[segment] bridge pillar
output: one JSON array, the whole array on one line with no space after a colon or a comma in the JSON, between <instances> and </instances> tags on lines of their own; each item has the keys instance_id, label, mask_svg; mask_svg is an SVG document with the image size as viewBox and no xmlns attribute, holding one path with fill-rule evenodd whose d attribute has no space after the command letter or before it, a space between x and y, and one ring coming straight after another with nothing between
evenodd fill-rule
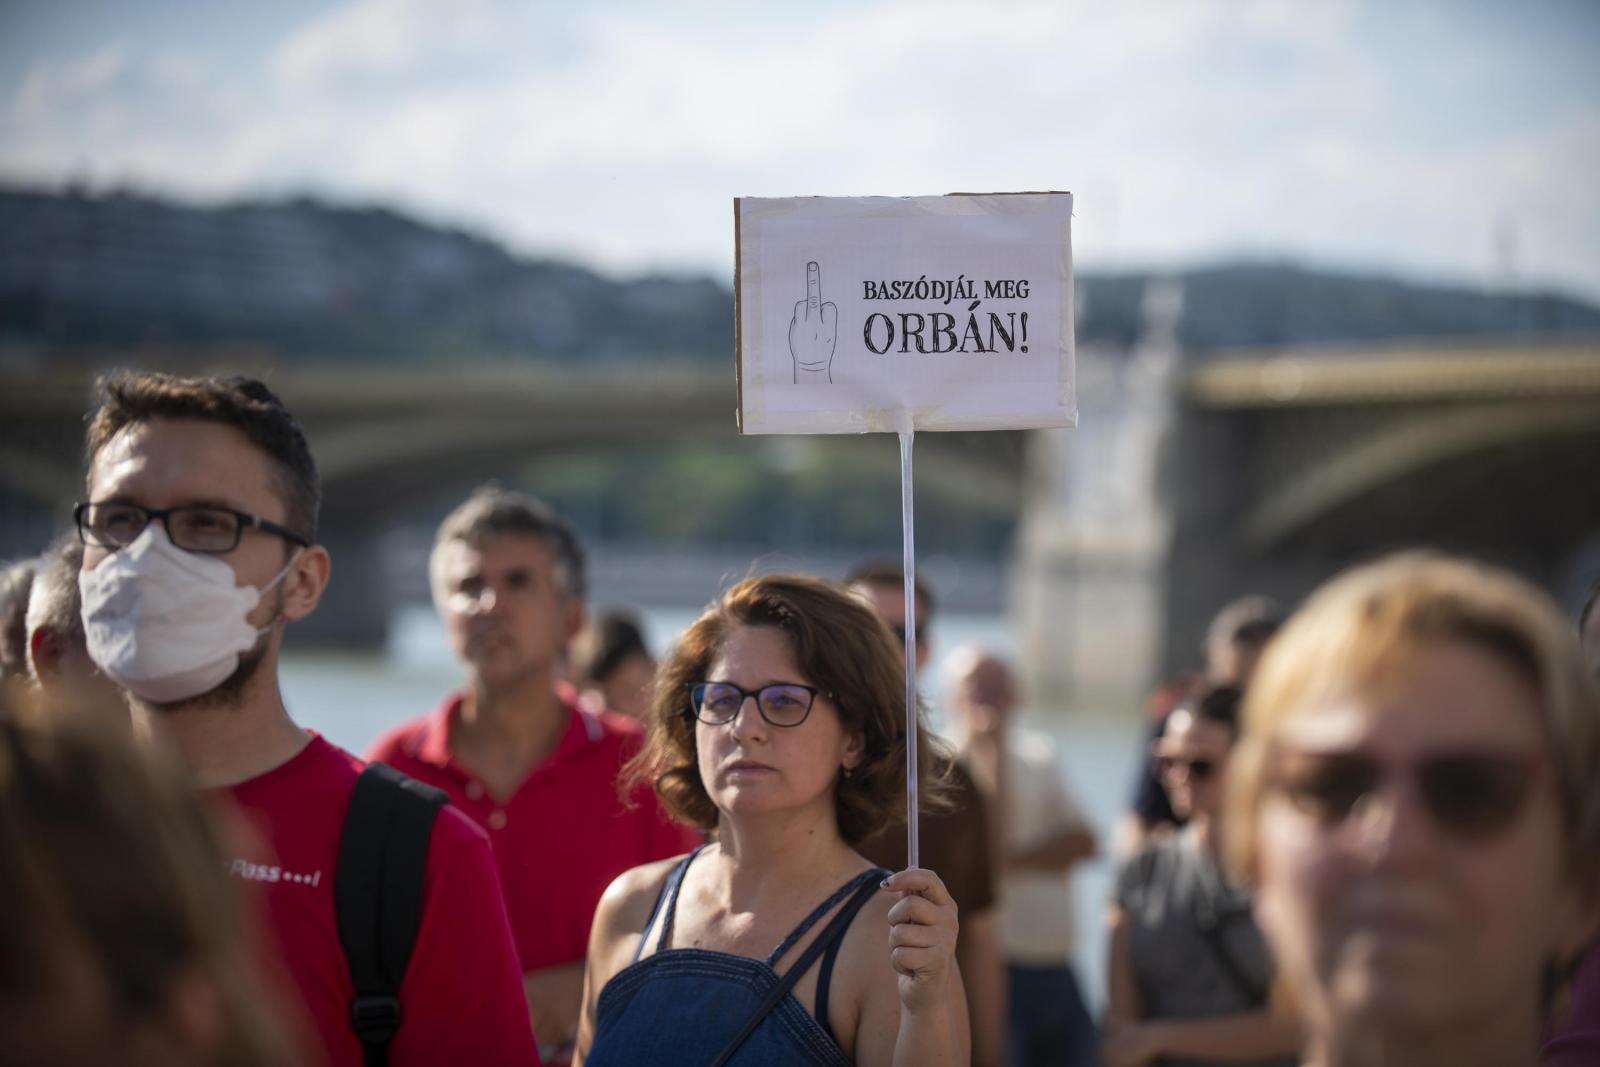
<instances>
[{"instance_id":1,"label":"bridge pillar","mask_svg":"<svg viewBox=\"0 0 1600 1067\"><path fill-rule=\"evenodd\" d=\"M1080 427L1035 434L1029 456L1014 603L1021 636L1023 675L1035 702L1044 707L1123 713L1137 708L1154 675L1159 650L1164 570L1170 524L1162 475L1164 444L1174 408L1179 359L1176 331L1183 300L1180 282L1154 282L1144 296L1145 336L1130 351L1093 347L1079 348L1076 372Z\"/></svg>"}]
</instances>

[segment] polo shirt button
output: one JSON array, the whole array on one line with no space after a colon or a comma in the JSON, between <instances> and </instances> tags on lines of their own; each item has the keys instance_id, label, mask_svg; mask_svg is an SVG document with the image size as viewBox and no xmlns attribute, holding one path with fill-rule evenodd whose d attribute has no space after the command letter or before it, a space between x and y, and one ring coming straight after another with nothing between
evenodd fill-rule
<instances>
[{"instance_id":1,"label":"polo shirt button","mask_svg":"<svg viewBox=\"0 0 1600 1067\"><path fill-rule=\"evenodd\" d=\"M485 789L478 781L472 781L467 784L465 792L468 798L475 801L482 799L485 794Z\"/></svg>"},{"instance_id":2,"label":"polo shirt button","mask_svg":"<svg viewBox=\"0 0 1600 1067\"><path fill-rule=\"evenodd\" d=\"M488 815L487 823L490 828L496 830L504 828L507 822L507 818L506 813L502 810L495 810Z\"/></svg>"}]
</instances>

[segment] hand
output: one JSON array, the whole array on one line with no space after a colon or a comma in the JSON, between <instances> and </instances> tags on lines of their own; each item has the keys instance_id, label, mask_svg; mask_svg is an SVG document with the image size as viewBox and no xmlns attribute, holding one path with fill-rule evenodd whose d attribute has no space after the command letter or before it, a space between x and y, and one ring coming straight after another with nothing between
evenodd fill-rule
<instances>
[{"instance_id":1,"label":"hand","mask_svg":"<svg viewBox=\"0 0 1600 1067\"><path fill-rule=\"evenodd\" d=\"M898 974L899 995L903 1008L913 1013L948 1007L948 985L958 932L957 907L943 883L933 871L919 868L911 868L893 875L883 883L886 890L901 893L901 898L888 912L891 965Z\"/></svg>"},{"instance_id":2,"label":"hand","mask_svg":"<svg viewBox=\"0 0 1600 1067\"><path fill-rule=\"evenodd\" d=\"M1101 1034L1101 1056L1104 1067L1148 1067L1161 1052L1155 1025L1114 1019L1107 1019Z\"/></svg>"},{"instance_id":3,"label":"hand","mask_svg":"<svg viewBox=\"0 0 1600 1067\"><path fill-rule=\"evenodd\" d=\"M789 345L794 364L794 383L813 382L831 382L831 365L836 343L837 310L835 304L820 302L820 272L817 262L811 261L806 266L806 299L796 302L789 330Z\"/></svg>"}]
</instances>

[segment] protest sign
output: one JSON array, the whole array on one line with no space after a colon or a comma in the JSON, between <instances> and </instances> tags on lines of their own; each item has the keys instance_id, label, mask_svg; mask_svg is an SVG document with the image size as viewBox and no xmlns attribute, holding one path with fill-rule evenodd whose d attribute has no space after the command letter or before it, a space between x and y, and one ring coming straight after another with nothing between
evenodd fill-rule
<instances>
[{"instance_id":1,"label":"protest sign","mask_svg":"<svg viewBox=\"0 0 1600 1067\"><path fill-rule=\"evenodd\" d=\"M1073 373L1073 298L1070 231L1072 197L1067 192L901 197L746 199L735 200L737 261L735 288L740 430L746 434L895 432L897 413L908 412L914 430L983 430L1076 425Z\"/></svg>"},{"instance_id":2,"label":"protest sign","mask_svg":"<svg viewBox=\"0 0 1600 1067\"><path fill-rule=\"evenodd\" d=\"M736 199L736 340L740 430L744 433L898 433L901 458L905 619L916 618L912 445L915 430L994 430L1077 425L1074 379L1074 316L1070 230L1072 196L1065 192L908 197ZM905 631L907 771L907 853L911 867L919 865L916 626Z\"/></svg>"}]
</instances>

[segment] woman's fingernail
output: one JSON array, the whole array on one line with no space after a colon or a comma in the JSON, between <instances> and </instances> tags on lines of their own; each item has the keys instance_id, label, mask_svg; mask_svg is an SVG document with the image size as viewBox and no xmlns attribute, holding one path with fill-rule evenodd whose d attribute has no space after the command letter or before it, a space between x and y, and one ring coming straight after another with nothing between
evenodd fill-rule
<instances>
[{"instance_id":1,"label":"woman's fingernail","mask_svg":"<svg viewBox=\"0 0 1600 1067\"><path fill-rule=\"evenodd\" d=\"M886 878L880 882L880 888L885 889L885 890L889 889L889 879Z\"/></svg>"}]
</instances>

